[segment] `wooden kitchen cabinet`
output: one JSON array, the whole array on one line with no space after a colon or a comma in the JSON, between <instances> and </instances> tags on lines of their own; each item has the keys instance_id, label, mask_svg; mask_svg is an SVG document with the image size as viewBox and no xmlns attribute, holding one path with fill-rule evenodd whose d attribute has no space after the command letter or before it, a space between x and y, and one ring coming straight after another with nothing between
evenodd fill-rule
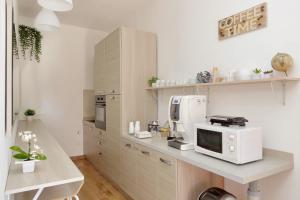
<instances>
[{"instance_id":1,"label":"wooden kitchen cabinet","mask_svg":"<svg viewBox=\"0 0 300 200\"><path fill-rule=\"evenodd\" d=\"M151 200L156 199L156 166L157 162L156 155L154 151L146 147L138 145L139 151L138 150L137 163L137 186L138 188L136 192L137 192L137 199L140 200Z\"/></svg>"},{"instance_id":2,"label":"wooden kitchen cabinet","mask_svg":"<svg viewBox=\"0 0 300 200\"><path fill-rule=\"evenodd\" d=\"M108 77L107 79L106 73L107 75L107 70L105 54L105 41L102 40L102 41L98 43L95 47L94 69L94 74L93 72L94 78L94 88L95 92L100 93L106 93L107 91Z\"/></svg>"},{"instance_id":3,"label":"wooden kitchen cabinet","mask_svg":"<svg viewBox=\"0 0 300 200\"><path fill-rule=\"evenodd\" d=\"M121 103L121 95L107 95L106 98L106 130L109 138L113 139L114 140L120 140L121 132L121 109L120 111Z\"/></svg>"},{"instance_id":4,"label":"wooden kitchen cabinet","mask_svg":"<svg viewBox=\"0 0 300 200\"><path fill-rule=\"evenodd\" d=\"M177 178L177 160L174 158L161 153L157 153L156 174L156 199L159 200L176 200L176 196Z\"/></svg>"},{"instance_id":5,"label":"wooden kitchen cabinet","mask_svg":"<svg viewBox=\"0 0 300 200\"><path fill-rule=\"evenodd\" d=\"M120 160L120 167L121 165L120 174L120 185L123 190L131 197L134 199L138 199L137 192L138 187L137 184L137 156L138 150L137 146L133 143L129 141L123 139L120 144L120 155L121 153Z\"/></svg>"},{"instance_id":6,"label":"wooden kitchen cabinet","mask_svg":"<svg viewBox=\"0 0 300 200\"><path fill-rule=\"evenodd\" d=\"M146 147L134 143L123 138L120 143L121 158L120 165L121 163L120 178L120 185L123 190L131 197L136 200L177 200L177 195L176 191L177 189L177 160L174 158L163 154Z\"/></svg>"},{"instance_id":7,"label":"wooden kitchen cabinet","mask_svg":"<svg viewBox=\"0 0 300 200\"><path fill-rule=\"evenodd\" d=\"M104 152L104 157L106 164L108 167L106 171L108 176L116 183L119 183L120 169L120 129L121 125L120 118L120 95L107 95L106 98L106 127L107 141L107 145L105 145Z\"/></svg>"},{"instance_id":8,"label":"wooden kitchen cabinet","mask_svg":"<svg viewBox=\"0 0 300 200\"><path fill-rule=\"evenodd\" d=\"M95 50L94 73L94 89L96 93L115 94L120 94L120 73L121 69L120 62L121 41L120 37L121 33L120 29L118 29L112 33L96 45Z\"/></svg>"},{"instance_id":9,"label":"wooden kitchen cabinet","mask_svg":"<svg viewBox=\"0 0 300 200\"><path fill-rule=\"evenodd\" d=\"M126 133L128 129L128 122L140 120L142 130L145 130L149 122L157 119L157 98L152 94L145 90L149 79L157 74L157 60L156 45L157 39L155 34L129 28L121 27L111 33L95 46L94 81L94 90L96 94L106 94L106 123L105 140L101 139L101 144L98 148L99 153L97 161L101 161L94 166L110 179L122 187L124 191L137 200L150 200L156 199L156 173L158 161L156 157L156 152L147 153L148 149L133 143L127 146L128 141L124 142L121 138L122 133ZM90 147L84 147L88 152L95 152L92 144ZM89 139L85 144L93 143L93 139ZM86 157L91 158L91 156Z\"/></svg>"},{"instance_id":10,"label":"wooden kitchen cabinet","mask_svg":"<svg viewBox=\"0 0 300 200\"><path fill-rule=\"evenodd\" d=\"M101 142L101 138L97 130L93 125L89 124L84 124L83 129L84 148L84 153L90 162L96 167L98 166L100 162L100 158L101 150L99 144Z\"/></svg>"}]
</instances>

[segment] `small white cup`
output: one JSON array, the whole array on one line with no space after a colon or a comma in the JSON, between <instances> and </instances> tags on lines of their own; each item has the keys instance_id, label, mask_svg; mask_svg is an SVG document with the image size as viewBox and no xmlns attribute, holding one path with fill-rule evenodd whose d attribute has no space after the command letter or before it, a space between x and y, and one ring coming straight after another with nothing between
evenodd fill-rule
<instances>
[{"instance_id":1,"label":"small white cup","mask_svg":"<svg viewBox=\"0 0 300 200\"><path fill-rule=\"evenodd\" d=\"M157 80L156 83L156 87L160 87L161 85L161 80Z\"/></svg>"},{"instance_id":2,"label":"small white cup","mask_svg":"<svg viewBox=\"0 0 300 200\"><path fill-rule=\"evenodd\" d=\"M135 131L134 122L130 122L129 125L129 133L130 135L134 134Z\"/></svg>"},{"instance_id":3,"label":"small white cup","mask_svg":"<svg viewBox=\"0 0 300 200\"><path fill-rule=\"evenodd\" d=\"M140 121L136 121L134 127L134 133L140 132Z\"/></svg>"}]
</instances>

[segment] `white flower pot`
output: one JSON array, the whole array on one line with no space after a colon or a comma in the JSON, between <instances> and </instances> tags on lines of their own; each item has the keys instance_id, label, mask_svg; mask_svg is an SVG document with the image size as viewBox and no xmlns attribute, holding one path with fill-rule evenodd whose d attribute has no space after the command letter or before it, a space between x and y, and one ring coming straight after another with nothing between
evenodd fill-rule
<instances>
[{"instance_id":1,"label":"white flower pot","mask_svg":"<svg viewBox=\"0 0 300 200\"><path fill-rule=\"evenodd\" d=\"M23 173L30 173L34 172L35 168L35 164L36 160L30 160L28 161L17 161L16 164L22 164L22 169Z\"/></svg>"},{"instance_id":2,"label":"white flower pot","mask_svg":"<svg viewBox=\"0 0 300 200\"><path fill-rule=\"evenodd\" d=\"M26 116L26 120L29 122L31 122L33 120L33 116Z\"/></svg>"},{"instance_id":3,"label":"white flower pot","mask_svg":"<svg viewBox=\"0 0 300 200\"><path fill-rule=\"evenodd\" d=\"M266 73L268 74L263 74L263 78L265 79L269 79L273 77L273 73Z\"/></svg>"},{"instance_id":4,"label":"white flower pot","mask_svg":"<svg viewBox=\"0 0 300 200\"><path fill-rule=\"evenodd\" d=\"M262 78L262 74L254 74L256 73L252 74L252 79L254 80L258 80Z\"/></svg>"}]
</instances>

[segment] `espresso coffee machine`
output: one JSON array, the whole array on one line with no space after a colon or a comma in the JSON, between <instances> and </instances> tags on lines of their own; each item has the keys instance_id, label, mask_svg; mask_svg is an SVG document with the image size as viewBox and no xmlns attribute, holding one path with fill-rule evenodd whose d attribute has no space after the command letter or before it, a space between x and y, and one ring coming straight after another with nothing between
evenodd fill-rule
<instances>
[{"instance_id":1,"label":"espresso coffee machine","mask_svg":"<svg viewBox=\"0 0 300 200\"><path fill-rule=\"evenodd\" d=\"M182 150L190 150L194 148L194 135L193 137L194 132L193 127L195 123L200 123L206 121L206 96L194 95L190 95L188 96L171 96L169 103L169 120L171 132L172 139L168 140L168 145L175 148Z\"/></svg>"}]
</instances>

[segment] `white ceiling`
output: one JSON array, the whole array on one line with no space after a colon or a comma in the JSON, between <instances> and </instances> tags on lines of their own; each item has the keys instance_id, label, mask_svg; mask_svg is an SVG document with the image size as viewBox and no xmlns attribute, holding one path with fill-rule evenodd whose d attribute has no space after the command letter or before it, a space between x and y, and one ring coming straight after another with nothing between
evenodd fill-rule
<instances>
[{"instance_id":1,"label":"white ceiling","mask_svg":"<svg viewBox=\"0 0 300 200\"><path fill-rule=\"evenodd\" d=\"M62 24L69 24L73 25L87 28L100 30L108 32L117 27L123 25L124 19L126 19L137 10L146 5L149 0L73 0L74 7L72 11L66 12L61 12L57 13L57 14ZM38 12L39 12L40 8L36 0L18 0L19 11L21 16L30 17L35 17Z\"/></svg>"}]
</instances>

